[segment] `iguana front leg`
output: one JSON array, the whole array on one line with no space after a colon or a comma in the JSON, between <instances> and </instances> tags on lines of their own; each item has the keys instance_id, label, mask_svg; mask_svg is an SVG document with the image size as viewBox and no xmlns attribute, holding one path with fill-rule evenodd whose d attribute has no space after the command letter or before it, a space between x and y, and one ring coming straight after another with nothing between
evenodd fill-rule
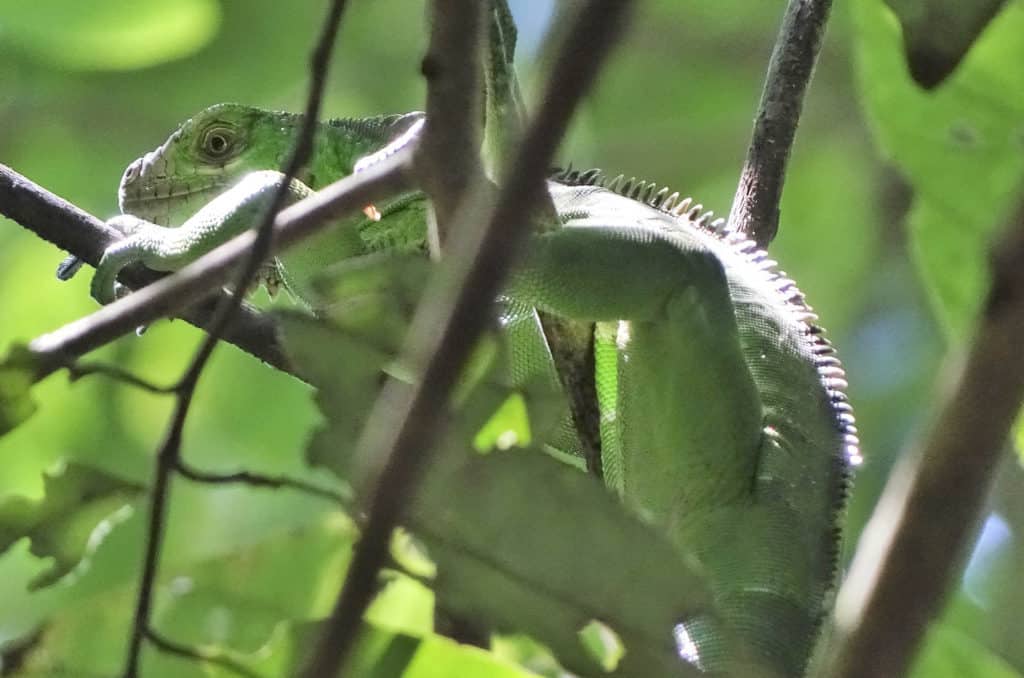
<instances>
[{"instance_id":1,"label":"iguana front leg","mask_svg":"<svg viewBox=\"0 0 1024 678\"><path fill-rule=\"evenodd\" d=\"M281 172L260 167L277 167L291 146L296 117L232 105L210 107L180 127L163 145L129 167L122 180L119 199L124 214L108 222L127 236L106 249L92 281L92 295L103 304L116 298L116 276L126 266L137 262L158 271L175 271L254 225L266 209L285 176ZM308 170L311 185L319 186L372 165L412 143L423 129L422 114L339 120L323 126L320 133L328 137L318 147ZM306 284L323 265L363 253L366 248L357 228L333 228L313 238L285 259L285 265L276 267L291 292L308 302ZM313 187L294 179L289 183L287 201L293 203L314 193ZM58 267L58 277L65 280L76 272L79 262L71 256ZM387 212L407 208L410 200L408 195L381 208ZM190 205L214 195L212 199L186 219ZM371 221L381 219L381 212L373 205L364 210ZM234 177L242 178L226 191L218 192ZM164 222L172 227L161 226L149 220Z\"/></svg>"},{"instance_id":2,"label":"iguana front leg","mask_svg":"<svg viewBox=\"0 0 1024 678\"><path fill-rule=\"evenodd\" d=\"M130 215L121 215L108 222L127 236L114 243L104 252L92 280L91 291L93 297L102 304L110 303L116 297L115 286L116 277L123 268L139 262L152 270L173 272L251 227L267 207L284 175L272 169L249 173L237 185L221 194L205 205L180 227L170 228L157 225ZM288 188L288 200L293 202L312 194L312 190L300 181L292 180Z\"/></svg>"}]
</instances>

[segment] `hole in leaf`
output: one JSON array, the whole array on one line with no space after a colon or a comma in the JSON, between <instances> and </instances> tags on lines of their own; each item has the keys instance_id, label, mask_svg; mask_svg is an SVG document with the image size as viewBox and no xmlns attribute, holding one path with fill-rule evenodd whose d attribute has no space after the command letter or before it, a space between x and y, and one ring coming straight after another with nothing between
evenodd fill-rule
<instances>
[{"instance_id":1,"label":"hole in leaf","mask_svg":"<svg viewBox=\"0 0 1024 678\"><path fill-rule=\"evenodd\" d=\"M586 650L607 673L615 670L625 653L625 648L618 634L607 625L597 620L592 620L578 632L581 642Z\"/></svg>"},{"instance_id":2,"label":"hole in leaf","mask_svg":"<svg viewBox=\"0 0 1024 678\"><path fill-rule=\"evenodd\" d=\"M495 449L506 450L512 447L526 447L530 445L532 438L526 404L521 393L513 393L502 403L483 427L478 431L473 441L474 448L481 453L486 453Z\"/></svg>"}]
</instances>

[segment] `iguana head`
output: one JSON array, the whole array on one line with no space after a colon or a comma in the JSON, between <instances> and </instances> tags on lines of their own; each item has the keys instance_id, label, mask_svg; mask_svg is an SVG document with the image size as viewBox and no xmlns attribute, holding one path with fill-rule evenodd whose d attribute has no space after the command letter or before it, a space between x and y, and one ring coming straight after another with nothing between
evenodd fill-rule
<instances>
[{"instance_id":1,"label":"iguana head","mask_svg":"<svg viewBox=\"0 0 1024 678\"><path fill-rule=\"evenodd\" d=\"M209 107L185 122L158 148L133 162L124 172L119 189L119 204L121 211L164 226L179 226L201 207L252 171L283 168L304 117L296 114L270 111L244 105L225 103ZM298 177L313 189L352 173L357 160L385 146L423 118L420 112L385 115L362 118L340 118L321 123L309 169Z\"/></svg>"},{"instance_id":2,"label":"iguana head","mask_svg":"<svg viewBox=\"0 0 1024 678\"><path fill-rule=\"evenodd\" d=\"M218 104L201 111L178 127L162 145L130 164L122 176L118 196L121 211L164 226L178 226L212 198L253 170L280 168L290 149L301 117L293 114L275 113L237 104Z\"/></svg>"}]
</instances>

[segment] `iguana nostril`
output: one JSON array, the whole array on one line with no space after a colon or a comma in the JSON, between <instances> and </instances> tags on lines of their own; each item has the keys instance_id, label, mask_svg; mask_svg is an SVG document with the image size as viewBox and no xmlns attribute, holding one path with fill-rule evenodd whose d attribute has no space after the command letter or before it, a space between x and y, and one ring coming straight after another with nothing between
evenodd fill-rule
<instances>
[{"instance_id":1,"label":"iguana nostril","mask_svg":"<svg viewBox=\"0 0 1024 678\"><path fill-rule=\"evenodd\" d=\"M140 158L133 162L126 168L121 181L122 185L124 185L135 180L139 174L139 171L143 160Z\"/></svg>"}]
</instances>

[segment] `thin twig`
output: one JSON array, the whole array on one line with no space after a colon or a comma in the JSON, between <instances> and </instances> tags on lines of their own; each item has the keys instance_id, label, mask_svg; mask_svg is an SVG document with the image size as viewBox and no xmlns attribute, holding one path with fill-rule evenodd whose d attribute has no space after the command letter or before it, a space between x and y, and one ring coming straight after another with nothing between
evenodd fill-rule
<instances>
[{"instance_id":1,"label":"thin twig","mask_svg":"<svg viewBox=\"0 0 1024 678\"><path fill-rule=\"evenodd\" d=\"M161 395L175 394L175 386L162 386L146 380L119 366L95 362L74 362L67 366L70 381L76 381L85 377L95 375L101 375L154 394Z\"/></svg>"},{"instance_id":2,"label":"thin twig","mask_svg":"<svg viewBox=\"0 0 1024 678\"><path fill-rule=\"evenodd\" d=\"M831 7L832 0L789 0L788 5L771 58L750 144L728 220L729 226L744 233L765 248L774 238L778 228L780 200L788 161L802 110L804 96L812 75Z\"/></svg>"},{"instance_id":3,"label":"thin twig","mask_svg":"<svg viewBox=\"0 0 1024 678\"><path fill-rule=\"evenodd\" d=\"M414 167L421 186L429 197L434 217L429 237L433 255L438 257L460 202L481 179L482 171L478 150L481 142L481 94L480 35L485 3L475 0L433 0L430 4L431 39L420 69L427 82L426 110L427 118Z\"/></svg>"},{"instance_id":4,"label":"thin twig","mask_svg":"<svg viewBox=\"0 0 1024 678\"><path fill-rule=\"evenodd\" d=\"M169 639L152 629L147 629L144 636L154 647L163 652L194 661L215 665L245 678L263 678L260 674L248 668L239 662L229 657L224 653L214 649L187 645Z\"/></svg>"},{"instance_id":5,"label":"thin twig","mask_svg":"<svg viewBox=\"0 0 1024 678\"><path fill-rule=\"evenodd\" d=\"M39 337L30 343L30 348L42 365L36 379L44 377L76 358L134 331L136 327L150 324L160 318L174 314L200 296L227 283L232 273L247 255L256 234L249 231L220 246L184 268L55 331ZM403 150L355 175L347 177L324 188L313 195L283 210L275 221L274 251L279 251L297 243L327 226L331 219L358 211L368 204L381 201L411 188L412 184L409 168L412 148ZM282 356L278 368L295 373Z\"/></svg>"},{"instance_id":6,"label":"thin twig","mask_svg":"<svg viewBox=\"0 0 1024 678\"><path fill-rule=\"evenodd\" d=\"M185 416L189 409L190 398L179 397L176 402L171 424L158 453L152 486L145 544L144 561L136 603L123 678L138 678L142 645L149 627L154 588L161 544L164 532L171 477L180 445Z\"/></svg>"},{"instance_id":7,"label":"thin twig","mask_svg":"<svg viewBox=\"0 0 1024 678\"><path fill-rule=\"evenodd\" d=\"M7 167L0 164L0 212L46 240L93 265L97 264L104 249L122 236L120 232ZM222 338L278 369L287 370L287 362L276 337L275 324L268 316L246 304ZM217 292L214 284L206 290L215 294L196 302L179 305L176 310L183 319L201 329L208 329L219 299L225 295ZM164 276L139 266L132 266L122 272L118 278L131 289L138 289ZM137 323L118 335L125 334L146 323ZM79 352L65 357L68 363L83 352ZM159 319L162 315L155 315L149 322Z\"/></svg>"},{"instance_id":8,"label":"thin twig","mask_svg":"<svg viewBox=\"0 0 1024 678\"><path fill-rule=\"evenodd\" d=\"M918 445L899 462L863 534L848 576L838 595L834 624L835 630L821 675L831 678L884 678L904 675L931 620L940 611L977 520L1012 426L1024 398L1024 364L1019 355L1024 336L1024 205L1013 228L995 250L992 285L973 340L965 356L959 354L949 362L951 377L933 423Z\"/></svg>"},{"instance_id":9,"label":"thin twig","mask_svg":"<svg viewBox=\"0 0 1024 678\"><path fill-rule=\"evenodd\" d=\"M137 678L142 642L150 623L153 588L157 573L166 517L166 506L169 499L170 477L180 464L182 433L199 379L223 332L231 321L262 263L270 254L273 248L275 218L286 199L289 183L307 163L310 154L331 55L346 0L332 0L311 60L311 80L305 116L283 178L263 216L249 251L243 253L244 267L235 282L233 295L219 306L211 324L211 328L176 387L177 400L165 439L158 453L151 501L144 562L124 674L125 678Z\"/></svg>"},{"instance_id":10,"label":"thin twig","mask_svg":"<svg viewBox=\"0 0 1024 678\"><path fill-rule=\"evenodd\" d=\"M538 117L529 129L496 202L483 219L480 211L462 205L453 230L449 275L436 275L413 319L407 352L415 357L409 364L422 365L421 356L429 356L418 383L405 389L390 381L376 402L355 450L361 461L380 460L380 472L369 474L374 479L367 525L356 548L345 583L311 659L301 675L312 678L337 675L351 649L364 612L373 595L376 575L386 560L391 533L416 490L448 402L448 394L476 340L488 324L495 297L531 226L530 211L544 195L544 177L577 103L592 82L623 27L633 3L592 0L582 6L548 80Z\"/></svg>"},{"instance_id":11,"label":"thin twig","mask_svg":"<svg viewBox=\"0 0 1024 678\"><path fill-rule=\"evenodd\" d=\"M253 472L245 471L223 474L203 471L196 469L188 464L183 460L179 459L176 468L177 472L184 477L194 482L217 485L240 484L261 488L276 489L291 489L344 506L349 505L342 493L315 485L306 481L285 476L271 476Z\"/></svg>"}]
</instances>

